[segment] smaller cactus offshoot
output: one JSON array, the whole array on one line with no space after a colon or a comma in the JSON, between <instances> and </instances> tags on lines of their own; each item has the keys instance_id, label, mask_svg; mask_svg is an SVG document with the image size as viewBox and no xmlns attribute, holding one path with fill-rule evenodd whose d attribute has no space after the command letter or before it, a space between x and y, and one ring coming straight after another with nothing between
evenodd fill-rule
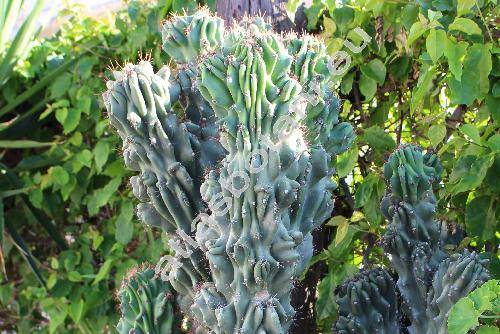
<instances>
[{"instance_id":1,"label":"smaller cactus offshoot","mask_svg":"<svg viewBox=\"0 0 500 334\"><path fill-rule=\"evenodd\" d=\"M486 260L481 259L479 255L465 250L460 253L448 254L444 247L447 237L447 231L443 231L443 225L434 220L437 205L433 190L439 184L442 167L436 155L429 152L423 155L421 148L410 145L400 147L394 152L384 166L384 175L389 186L387 193L381 203L381 209L388 222L387 231L383 238L384 249L390 256L390 262L398 277L396 284L392 289L387 286L393 284L392 279L384 270L378 269L358 275L343 285L337 292L340 316L335 326L336 331L340 333L399 333L405 327L398 320L404 317L410 320L410 325L405 329L411 334L447 334L447 317L452 307L456 302L489 279ZM403 303L397 304L396 292L401 297Z\"/></svg>"}]
</instances>

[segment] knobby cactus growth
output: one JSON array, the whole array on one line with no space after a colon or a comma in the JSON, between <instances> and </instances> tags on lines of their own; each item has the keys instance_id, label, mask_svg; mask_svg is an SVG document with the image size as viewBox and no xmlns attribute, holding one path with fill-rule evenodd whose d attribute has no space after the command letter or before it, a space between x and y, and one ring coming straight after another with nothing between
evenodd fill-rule
<instances>
[{"instance_id":1,"label":"knobby cactus growth","mask_svg":"<svg viewBox=\"0 0 500 334\"><path fill-rule=\"evenodd\" d=\"M169 281L176 293L178 305L199 332L228 333L286 333L293 319L294 311L290 304L290 295L294 280L302 273L313 253L311 232L331 216L333 206L332 195L335 185L332 181L331 157L348 149L354 138L352 126L339 122L339 101L328 85L329 73L324 45L310 36L276 35L262 18L248 18L226 31L221 20L200 9L194 16L175 17L163 25L163 47L176 65L172 70L166 66L155 73L149 61L142 61L137 65L127 64L114 74L116 80L108 82L108 90L103 96L111 123L123 140L123 150L126 166L140 173L130 179L134 194L140 201L136 212L144 223L161 228L168 234L172 253L161 260L164 270L156 276ZM123 317L128 319L136 309L127 298L122 303L131 303Z\"/></svg>"},{"instance_id":2,"label":"knobby cactus growth","mask_svg":"<svg viewBox=\"0 0 500 334\"><path fill-rule=\"evenodd\" d=\"M124 280L118 296L120 301L120 308L122 316L117 327L118 333L153 334L168 334L181 333L181 318L175 307L173 290L169 284L160 280L155 275L154 268L146 267L141 269L134 268Z\"/></svg>"},{"instance_id":3,"label":"knobby cactus growth","mask_svg":"<svg viewBox=\"0 0 500 334\"><path fill-rule=\"evenodd\" d=\"M489 274L485 267L488 261L480 259L479 255L466 250L461 253L447 255L444 245L448 234L434 218L436 210L436 199L432 190L440 183L441 165L436 156L429 152L424 155L420 148L408 145L400 148L393 153L384 167L384 175L390 186L386 195L381 202L381 209L388 222L387 231L383 239L384 248L390 256L390 262L398 277L396 287L402 298L402 305L398 305L392 278L384 269L376 269L367 273L362 273L344 284L337 292L340 317L334 328L340 333L399 333L403 331L402 316L408 318L411 324L407 329L410 334L447 334L447 316L452 306L461 298L488 280Z\"/></svg>"}]
</instances>

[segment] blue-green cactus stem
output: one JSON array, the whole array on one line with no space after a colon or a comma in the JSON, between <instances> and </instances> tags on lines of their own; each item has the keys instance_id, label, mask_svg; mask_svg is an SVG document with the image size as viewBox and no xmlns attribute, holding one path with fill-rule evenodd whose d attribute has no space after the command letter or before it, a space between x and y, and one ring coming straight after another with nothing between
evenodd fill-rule
<instances>
[{"instance_id":1,"label":"blue-green cactus stem","mask_svg":"<svg viewBox=\"0 0 500 334\"><path fill-rule=\"evenodd\" d=\"M117 331L121 334L170 334L181 333L181 322L182 318L175 305L174 291L168 282L165 282L155 276L154 269L146 267L142 269L134 268L123 281L118 296L120 303L121 318L117 326Z\"/></svg>"},{"instance_id":2,"label":"blue-green cactus stem","mask_svg":"<svg viewBox=\"0 0 500 334\"><path fill-rule=\"evenodd\" d=\"M400 333L400 327L398 305L398 301L394 282L391 277L384 269L378 268L358 274L353 278L344 283L338 289L337 295L339 308L339 318L335 325L334 331L340 334L396 334Z\"/></svg>"}]
</instances>

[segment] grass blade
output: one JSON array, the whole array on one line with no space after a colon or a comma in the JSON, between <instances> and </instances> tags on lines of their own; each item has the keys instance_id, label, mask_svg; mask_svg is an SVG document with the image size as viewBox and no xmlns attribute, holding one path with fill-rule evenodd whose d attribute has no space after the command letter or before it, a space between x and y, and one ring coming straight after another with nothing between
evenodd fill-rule
<instances>
[{"instance_id":1,"label":"grass blade","mask_svg":"<svg viewBox=\"0 0 500 334\"><path fill-rule=\"evenodd\" d=\"M55 79L73 64L74 64L76 60L80 58L80 57L73 58L66 61L57 68L53 70L29 89L24 92L18 96L15 100L3 107L0 111L0 117L7 113L13 110L22 103L26 101L39 91L44 88L48 85L52 83Z\"/></svg>"},{"instance_id":2,"label":"grass blade","mask_svg":"<svg viewBox=\"0 0 500 334\"><path fill-rule=\"evenodd\" d=\"M0 140L0 148L20 149L31 148L36 148L52 146L58 143L52 142L40 142L29 140Z\"/></svg>"},{"instance_id":3,"label":"grass blade","mask_svg":"<svg viewBox=\"0 0 500 334\"><path fill-rule=\"evenodd\" d=\"M44 6L46 0L39 0L35 2L34 7L20 28L10 46L0 66L0 87L4 85L9 78L15 64L18 60L19 56L26 51L28 45L35 34L37 20L40 13Z\"/></svg>"},{"instance_id":4,"label":"grass blade","mask_svg":"<svg viewBox=\"0 0 500 334\"><path fill-rule=\"evenodd\" d=\"M5 225L10 236L14 244L18 249L27 262L37 279L43 287L46 287L45 282L37 265L35 259L29 250L24 241L13 227L8 221L5 221Z\"/></svg>"},{"instance_id":5,"label":"grass blade","mask_svg":"<svg viewBox=\"0 0 500 334\"><path fill-rule=\"evenodd\" d=\"M65 250L68 248L67 244L65 240L60 233L47 214L41 210L33 206L27 195L21 194L19 196L23 201L23 202L42 226L56 243L61 250ZM4 170L8 180L13 188L23 188L24 184L13 171L2 163L0 163L0 167Z\"/></svg>"}]
</instances>

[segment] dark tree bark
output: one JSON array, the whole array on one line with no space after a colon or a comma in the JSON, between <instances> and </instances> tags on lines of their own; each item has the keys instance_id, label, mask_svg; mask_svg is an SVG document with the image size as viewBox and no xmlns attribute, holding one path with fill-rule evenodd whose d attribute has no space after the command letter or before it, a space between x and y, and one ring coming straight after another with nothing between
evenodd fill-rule
<instances>
[{"instance_id":1,"label":"dark tree bark","mask_svg":"<svg viewBox=\"0 0 500 334\"><path fill-rule=\"evenodd\" d=\"M294 30L294 24L288 17L285 10L286 0L218 0L216 7L218 16L224 19L227 24L231 25L234 20L238 20L247 15L261 15L269 18L271 21L275 29L280 32Z\"/></svg>"}]
</instances>

